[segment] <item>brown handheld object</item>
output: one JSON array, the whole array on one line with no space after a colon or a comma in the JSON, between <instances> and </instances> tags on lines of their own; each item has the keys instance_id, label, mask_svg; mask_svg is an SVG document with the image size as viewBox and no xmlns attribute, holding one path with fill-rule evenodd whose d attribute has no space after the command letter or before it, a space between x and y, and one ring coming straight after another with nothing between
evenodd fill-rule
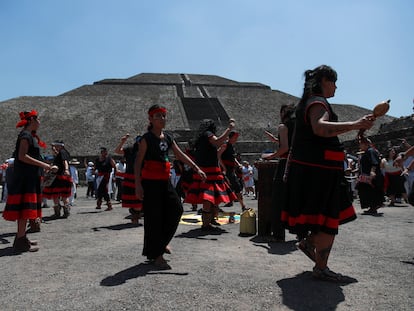
<instances>
[{"instance_id":1,"label":"brown handheld object","mask_svg":"<svg viewBox=\"0 0 414 311\"><path fill-rule=\"evenodd\" d=\"M385 115L388 111L390 107L389 102L390 104L390 100L386 100L388 101L384 101L376 105L373 110L373 113L375 117L379 117Z\"/></svg>"},{"instance_id":2,"label":"brown handheld object","mask_svg":"<svg viewBox=\"0 0 414 311\"><path fill-rule=\"evenodd\" d=\"M381 102L376 105L373 110L373 114L374 118L380 117L385 115L388 111L390 107L389 102L390 104L390 99ZM357 139L359 140L364 137L364 133L365 131L366 130L362 129L358 131Z\"/></svg>"}]
</instances>

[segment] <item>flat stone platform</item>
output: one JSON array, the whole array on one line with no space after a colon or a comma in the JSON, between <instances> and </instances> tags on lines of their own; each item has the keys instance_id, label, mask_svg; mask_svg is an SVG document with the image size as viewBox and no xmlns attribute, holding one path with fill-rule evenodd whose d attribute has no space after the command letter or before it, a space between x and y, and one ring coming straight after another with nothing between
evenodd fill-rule
<instances>
[{"instance_id":1,"label":"flat stone platform","mask_svg":"<svg viewBox=\"0 0 414 311\"><path fill-rule=\"evenodd\" d=\"M41 225L41 232L30 234L30 238L38 240L40 248L39 252L14 255L11 250L17 224L0 219L0 310L223 310L388 310L414 310L414 207L405 204L395 207L382 208L383 217L363 216L358 201L354 201L358 214L358 220L341 227L332 251L330 261L330 269L357 279L356 283L341 285L315 280L310 276L313 264L303 253L295 248L295 236L288 234L286 243L269 243L257 236L239 237L239 224L222 224L220 232L207 234L194 225L180 224L176 234L171 243L172 254L166 256L173 270L159 271L145 263L145 258L141 255L143 243L143 226L133 226L126 218L129 212L114 201L114 209L108 212L95 210L95 199L85 199L85 188L79 188L76 203L69 219L47 220L52 213L52 208L43 210L46 221ZM257 201L245 196L248 206L257 210ZM240 211L240 206L236 203L232 208L223 208L227 211ZM184 204L185 213L190 213L191 206ZM5 207L2 202L0 212Z\"/></svg>"}]
</instances>

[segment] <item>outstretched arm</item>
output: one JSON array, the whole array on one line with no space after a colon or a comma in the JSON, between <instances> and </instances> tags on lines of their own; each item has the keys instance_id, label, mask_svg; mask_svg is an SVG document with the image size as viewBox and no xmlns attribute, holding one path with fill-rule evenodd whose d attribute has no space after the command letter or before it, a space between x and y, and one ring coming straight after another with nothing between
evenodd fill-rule
<instances>
[{"instance_id":1,"label":"outstretched arm","mask_svg":"<svg viewBox=\"0 0 414 311\"><path fill-rule=\"evenodd\" d=\"M130 135L127 133L126 135L122 136L120 141L114 152L117 154L121 155L125 155L124 154L123 146Z\"/></svg>"},{"instance_id":2,"label":"outstretched arm","mask_svg":"<svg viewBox=\"0 0 414 311\"><path fill-rule=\"evenodd\" d=\"M323 137L333 137L353 130L368 129L372 127L375 120L375 117L372 115L367 115L355 121L343 122L333 122L329 121L329 115L325 107L321 104L313 104L309 109L309 118L314 134Z\"/></svg>"}]
</instances>

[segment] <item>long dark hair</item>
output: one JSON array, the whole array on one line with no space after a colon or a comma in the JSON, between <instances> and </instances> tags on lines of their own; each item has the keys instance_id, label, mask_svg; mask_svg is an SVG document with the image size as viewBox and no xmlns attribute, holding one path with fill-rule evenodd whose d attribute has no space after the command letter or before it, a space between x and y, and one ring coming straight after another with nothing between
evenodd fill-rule
<instances>
[{"instance_id":1,"label":"long dark hair","mask_svg":"<svg viewBox=\"0 0 414 311\"><path fill-rule=\"evenodd\" d=\"M322 94L323 90L321 84L323 77L330 81L336 82L337 78L337 72L329 66L325 65L321 65L312 70L306 70L304 74L305 80L303 94L300 103L305 102L311 95L316 94Z\"/></svg>"},{"instance_id":2,"label":"long dark hair","mask_svg":"<svg viewBox=\"0 0 414 311\"><path fill-rule=\"evenodd\" d=\"M200 140L203 136L205 132L209 131L213 133L214 134L216 134L216 127L215 122L211 119L203 119L200 123L198 132L196 138L194 139L193 150L193 151L196 150Z\"/></svg>"},{"instance_id":3,"label":"long dark hair","mask_svg":"<svg viewBox=\"0 0 414 311\"><path fill-rule=\"evenodd\" d=\"M283 104L280 109L281 121L281 123L286 123L290 120L294 119L295 117L295 110L296 108L294 104Z\"/></svg>"}]
</instances>

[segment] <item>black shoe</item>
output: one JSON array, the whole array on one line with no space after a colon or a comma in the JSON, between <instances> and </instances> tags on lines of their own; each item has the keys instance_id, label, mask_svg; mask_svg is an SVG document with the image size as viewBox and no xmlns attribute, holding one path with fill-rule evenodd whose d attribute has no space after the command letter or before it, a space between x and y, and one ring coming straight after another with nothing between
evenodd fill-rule
<instances>
[{"instance_id":1,"label":"black shoe","mask_svg":"<svg viewBox=\"0 0 414 311\"><path fill-rule=\"evenodd\" d=\"M224 207L232 207L233 206L233 202L230 202L226 204L225 203Z\"/></svg>"},{"instance_id":2,"label":"black shoe","mask_svg":"<svg viewBox=\"0 0 414 311\"><path fill-rule=\"evenodd\" d=\"M65 206L64 208L63 206L63 214L62 218L68 218L70 214L70 208L69 206Z\"/></svg>"},{"instance_id":3,"label":"black shoe","mask_svg":"<svg viewBox=\"0 0 414 311\"><path fill-rule=\"evenodd\" d=\"M211 221L211 224L216 226L220 226L222 225L218 222L216 221L218 220L214 219Z\"/></svg>"},{"instance_id":4,"label":"black shoe","mask_svg":"<svg viewBox=\"0 0 414 311\"><path fill-rule=\"evenodd\" d=\"M219 231L219 228L215 227L211 226L213 225L208 225L206 226L202 226L201 229L202 231L209 232L215 232Z\"/></svg>"}]
</instances>

